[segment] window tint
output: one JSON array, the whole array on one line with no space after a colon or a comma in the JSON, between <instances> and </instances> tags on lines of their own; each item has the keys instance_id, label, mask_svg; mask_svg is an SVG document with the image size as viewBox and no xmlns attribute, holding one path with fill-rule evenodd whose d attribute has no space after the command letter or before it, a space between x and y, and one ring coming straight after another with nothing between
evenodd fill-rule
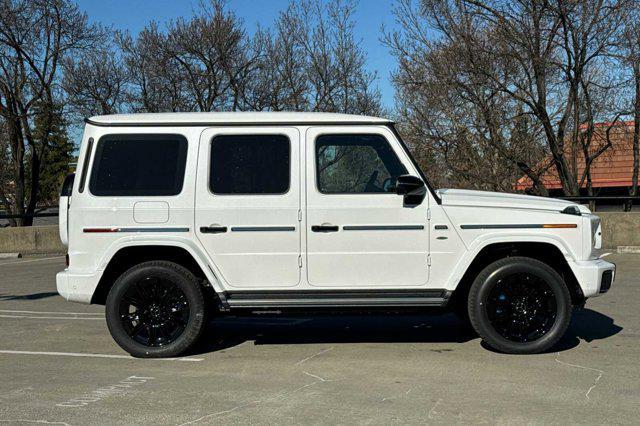
<instances>
[{"instance_id":1,"label":"window tint","mask_svg":"<svg viewBox=\"0 0 640 426\"><path fill-rule=\"evenodd\" d=\"M316 164L318 189L323 193L382 193L394 191L396 177L406 174L406 170L393 151L384 137L380 135L368 135L345 134L341 135L324 135L317 138L316 143Z\"/></svg>"},{"instance_id":2,"label":"window tint","mask_svg":"<svg viewBox=\"0 0 640 426\"><path fill-rule=\"evenodd\" d=\"M290 179L290 143L288 137L281 135L223 135L215 137L212 141L210 165L210 190L216 194L282 194L288 191Z\"/></svg>"},{"instance_id":3,"label":"window tint","mask_svg":"<svg viewBox=\"0 0 640 426\"><path fill-rule=\"evenodd\" d=\"M85 157L84 157L80 183L79 187L79 191L81 194L84 190L86 178L88 167L91 156L94 140L93 138L89 138L87 145Z\"/></svg>"},{"instance_id":4,"label":"window tint","mask_svg":"<svg viewBox=\"0 0 640 426\"><path fill-rule=\"evenodd\" d=\"M103 196L163 196L180 194L182 188L185 169L187 146L187 141L183 136L175 135L109 135L101 138L98 144L90 181L90 190L94 195Z\"/></svg>"}]
</instances>

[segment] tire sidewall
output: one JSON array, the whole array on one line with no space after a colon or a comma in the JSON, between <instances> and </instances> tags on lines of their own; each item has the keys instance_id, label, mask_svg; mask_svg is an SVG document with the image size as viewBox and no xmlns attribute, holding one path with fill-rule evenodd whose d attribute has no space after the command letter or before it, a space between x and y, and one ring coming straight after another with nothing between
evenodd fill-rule
<instances>
[{"instance_id":1,"label":"tire sidewall","mask_svg":"<svg viewBox=\"0 0 640 426\"><path fill-rule=\"evenodd\" d=\"M478 333L494 348L504 352L515 353L536 353L545 350L556 343L562 336L566 330L571 314L571 302L566 286L558 274L547 265L519 259L497 265L492 265L483 271L478 277L478 282L473 284L478 286L474 299L469 301L475 306L470 306L470 315L473 315ZM556 318L550 330L537 340L525 343L514 342L505 338L496 331L489 320L487 301L492 290L499 280L515 273L529 273L538 277L546 282L553 292L556 300Z\"/></svg>"},{"instance_id":2,"label":"tire sidewall","mask_svg":"<svg viewBox=\"0 0 640 426\"><path fill-rule=\"evenodd\" d=\"M176 356L190 347L194 339L194 334L198 334L203 325L205 312L203 296L194 277L189 272L154 264L150 262L131 268L119 277L109 292L105 306L107 323L109 330L117 344L132 355L138 357L157 357ZM189 320L181 335L174 341L167 345L160 347L149 347L137 342L127 334L120 320L119 306L123 296L130 287L145 278L154 277L170 280L173 284L178 286L185 295L189 304Z\"/></svg>"}]
</instances>

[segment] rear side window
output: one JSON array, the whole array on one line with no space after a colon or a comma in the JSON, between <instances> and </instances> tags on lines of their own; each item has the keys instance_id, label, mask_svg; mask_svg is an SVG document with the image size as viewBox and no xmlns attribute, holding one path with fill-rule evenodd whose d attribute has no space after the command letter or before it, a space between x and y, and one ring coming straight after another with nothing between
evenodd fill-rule
<instances>
[{"instance_id":1,"label":"rear side window","mask_svg":"<svg viewBox=\"0 0 640 426\"><path fill-rule=\"evenodd\" d=\"M92 194L99 196L167 196L179 194L182 190L185 168L187 149L187 139L180 135L170 135L157 134L153 135L108 135L101 138L98 143L90 180L90 190Z\"/></svg>"},{"instance_id":2,"label":"rear side window","mask_svg":"<svg viewBox=\"0 0 640 426\"><path fill-rule=\"evenodd\" d=\"M69 197L72 195L72 191L75 177L75 173L71 173L66 176L63 182L60 192L60 196L63 197Z\"/></svg>"},{"instance_id":3,"label":"rear side window","mask_svg":"<svg viewBox=\"0 0 640 426\"><path fill-rule=\"evenodd\" d=\"M211 147L210 170L210 190L215 194L282 194L288 192L290 181L290 140L284 135L221 135L213 138Z\"/></svg>"}]
</instances>

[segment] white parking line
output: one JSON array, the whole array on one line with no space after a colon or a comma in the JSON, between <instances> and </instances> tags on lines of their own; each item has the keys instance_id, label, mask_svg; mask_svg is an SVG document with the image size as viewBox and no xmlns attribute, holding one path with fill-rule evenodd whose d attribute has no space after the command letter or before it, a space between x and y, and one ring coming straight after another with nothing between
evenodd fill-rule
<instances>
[{"instance_id":1,"label":"white parking line","mask_svg":"<svg viewBox=\"0 0 640 426\"><path fill-rule=\"evenodd\" d=\"M73 312L51 311L39 311L17 310L8 310L0 309L0 312L5 313L33 314L54 315L95 315L104 316L104 313L99 312L93 313L81 313Z\"/></svg>"},{"instance_id":2,"label":"white parking line","mask_svg":"<svg viewBox=\"0 0 640 426\"><path fill-rule=\"evenodd\" d=\"M104 313L86 313L64 312L49 312L37 311L15 310L0 310L0 318L18 318L25 319L70 320L104 320Z\"/></svg>"},{"instance_id":3,"label":"white parking line","mask_svg":"<svg viewBox=\"0 0 640 426\"><path fill-rule=\"evenodd\" d=\"M14 315L0 314L0 318L14 318L31 319L66 320L104 320L104 317L75 317L53 316L40 316L18 315Z\"/></svg>"},{"instance_id":4,"label":"white parking line","mask_svg":"<svg viewBox=\"0 0 640 426\"><path fill-rule=\"evenodd\" d=\"M122 359L137 360L141 360L141 358L136 358L129 355L102 354L90 353L55 352L24 351L7 350L0 350L0 354L30 355L53 356L81 357L98 358ZM181 357L179 358L154 358L151 360L170 361L197 362L205 360L201 358Z\"/></svg>"}]
</instances>

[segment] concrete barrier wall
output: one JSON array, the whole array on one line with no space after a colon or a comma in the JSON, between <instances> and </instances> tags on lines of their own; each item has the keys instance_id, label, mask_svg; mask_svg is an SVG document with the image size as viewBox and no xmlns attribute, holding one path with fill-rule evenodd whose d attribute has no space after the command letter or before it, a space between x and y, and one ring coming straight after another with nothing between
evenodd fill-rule
<instances>
[{"instance_id":1,"label":"concrete barrier wall","mask_svg":"<svg viewBox=\"0 0 640 426\"><path fill-rule=\"evenodd\" d=\"M66 248L59 240L58 225L55 226L39 226L16 228L0 228L0 253L20 253L24 254L47 253L66 253ZM640 247L640 213L610 212L597 212L602 219L603 247L609 249L615 249L620 246L635 246Z\"/></svg>"},{"instance_id":2,"label":"concrete barrier wall","mask_svg":"<svg viewBox=\"0 0 640 426\"><path fill-rule=\"evenodd\" d=\"M630 212L595 212L602 219L603 248L611 249L615 249L620 246L635 246L640 247L640 213Z\"/></svg>"},{"instance_id":3,"label":"concrete barrier wall","mask_svg":"<svg viewBox=\"0 0 640 426\"><path fill-rule=\"evenodd\" d=\"M18 253L27 254L60 253L66 253L67 248L60 242L58 226L12 227L0 228L0 253Z\"/></svg>"}]
</instances>

